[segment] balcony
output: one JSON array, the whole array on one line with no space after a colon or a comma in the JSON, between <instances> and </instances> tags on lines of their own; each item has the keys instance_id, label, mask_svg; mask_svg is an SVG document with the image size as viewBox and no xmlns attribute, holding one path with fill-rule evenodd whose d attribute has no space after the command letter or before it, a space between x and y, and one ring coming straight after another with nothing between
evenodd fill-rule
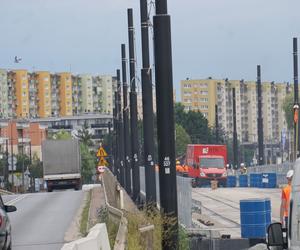
<instances>
[{"instance_id":1,"label":"balcony","mask_svg":"<svg viewBox=\"0 0 300 250\"><path fill-rule=\"evenodd\" d=\"M18 138L18 143L21 144L27 144L31 142L31 139L27 137L22 137L24 138Z\"/></svg>"}]
</instances>

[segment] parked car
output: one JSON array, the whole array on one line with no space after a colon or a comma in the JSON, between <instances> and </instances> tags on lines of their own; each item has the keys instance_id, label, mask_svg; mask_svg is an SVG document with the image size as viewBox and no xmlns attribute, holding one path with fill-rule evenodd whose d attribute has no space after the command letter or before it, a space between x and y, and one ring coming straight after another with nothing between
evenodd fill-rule
<instances>
[{"instance_id":1,"label":"parked car","mask_svg":"<svg viewBox=\"0 0 300 250\"><path fill-rule=\"evenodd\" d=\"M5 205L0 194L0 249L7 250L11 250L12 246L11 232L11 226L9 218L7 214L9 212L13 212L17 210L15 206L9 205Z\"/></svg>"}]
</instances>

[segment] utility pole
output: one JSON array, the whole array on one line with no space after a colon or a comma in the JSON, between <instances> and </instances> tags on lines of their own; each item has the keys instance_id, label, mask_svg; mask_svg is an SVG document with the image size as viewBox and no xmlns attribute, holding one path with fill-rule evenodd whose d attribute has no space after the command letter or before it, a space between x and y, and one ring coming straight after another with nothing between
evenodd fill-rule
<instances>
[{"instance_id":1,"label":"utility pole","mask_svg":"<svg viewBox=\"0 0 300 250\"><path fill-rule=\"evenodd\" d=\"M5 171L4 180L5 186L7 189L8 185L7 187L8 183L9 169L9 161L8 146L8 139L6 139L6 160Z\"/></svg>"},{"instance_id":2,"label":"utility pole","mask_svg":"<svg viewBox=\"0 0 300 250\"><path fill-rule=\"evenodd\" d=\"M113 165L112 171L117 178L118 182L119 181L118 170L116 170L120 167L118 167L119 161L119 154L117 144L118 146L118 125L117 116L118 110L117 112L118 106L117 108L118 103L117 98L117 91L115 91L114 94L114 100L113 119L113 139L112 137L113 151L112 156L114 160L113 161L114 164Z\"/></svg>"},{"instance_id":3,"label":"utility pole","mask_svg":"<svg viewBox=\"0 0 300 250\"><path fill-rule=\"evenodd\" d=\"M294 113L294 160L296 160L299 156L299 142L300 144L299 137L299 105L298 94L299 96L298 87L298 64L297 45L297 38L293 38L293 58L294 78L294 107L293 105Z\"/></svg>"},{"instance_id":4,"label":"utility pole","mask_svg":"<svg viewBox=\"0 0 300 250\"><path fill-rule=\"evenodd\" d=\"M130 112L131 134L131 149L132 147L131 157L132 169L133 199L136 203L139 199L140 189L140 178L139 163L138 134L137 119L138 121L137 114L137 100L136 85L135 81L136 77L135 62L135 53L134 36L133 17L133 13L132 9L127 9L128 19L128 27L129 49L129 54L130 64L129 62L130 70Z\"/></svg>"},{"instance_id":5,"label":"utility pole","mask_svg":"<svg viewBox=\"0 0 300 250\"><path fill-rule=\"evenodd\" d=\"M119 180L120 184L124 187L125 183L125 173L124 146L124 126L122 118L122 114L121 109L122 111L121 96L121 86L120 75L120 71L118 68L117 73L117 103L118 109L117 107L118 113L117 112L118 126L118 142L119 160L119 166L118 164L119 170L118 168L119 176Z\"/></svg>"},{"instance_id":6,"label":"utility pole","mask_svg":"<svg viewBox=\"0 0 300 250\"><path fill-rule=\"evenodd\" d=\"M142 91L143 113L143 119L144 141L144 155L145 175L146 197L146 204L155 206L156 200L157 200L156 193L156 181L154 161L154 135L153 112L153 102L152 79L152 71L150 67L149 50L149 35L148 31L149 23L148 15L147 0L140 0L141 25L142 45L142 66L141 73Z\"/></svg>"},{"instance_id":7,"label":"utility pole","mask_svg":"<svg viewBox=\"0 0 300 250\"><path fill-rule=\"evenodd\" d=\"M122 64L122 71L123 91L123 109L124 129L124 139L125 159L125 189L130 196L131 194L131 166L130 157L131 153L130 142L129 119L128 95L127 75L126 74L126 57L125 44L121 44Z\"/></svg>"},{"instance_id":8,"label":"utility pole","mask_svg":"<svg viewBox=\"0 0 300 250\"><path fill-rule=\"evenodd\" d=\"M219 130L218 115L218 105L215 105L215 127L216 133L215 131L216 135L216 144L220 143L219 142Z\"/></svg>"},{"instance_id":9,"label":"utility pole","mask_svg":"<svg viewBox=\"0 0 300 250\"><path fill-rule=\"evenodd\" d=\"M260 65L257 65L257 89L258 107L258 118L257 125L258 143L258 148L259 154L258 161L258 165L264 165L264 147L263 128L262 107L262 96L261 77L261 69Z\"/></svg>"},{"instance_id":10,"label":"utility pole","mask_svg":"<svg viewBox=\"0 0 300 250\"><path fill-rule=\"evenodd\" d=\"M170 15L167 14L167 0L156 0L156 14L153 18L154 30L155 72L156 79L157 123L158 140L159 170L160 194L160 203L163 213L172 220L171 225L165 221L163 223L163 231L168 233L162 235L162 249L166 250L170 249L178 249L178 217L177 194L176 172L175 157L174 107L173 98L173 83L171 37L171 26Z\"/></svg>"},{"instance_id":11,"label":"utility pole","mask_svg":"<svg viewBox=\"0 0 300 250\"><path fill-rule=\"evenodd\" d=\"M238 166L239 168L238 163L238 146L237 133L236 116L236 101L235 88L232 89L233 108L233 156L234 166L237 170Z\"/></svg>"}]
</instances>

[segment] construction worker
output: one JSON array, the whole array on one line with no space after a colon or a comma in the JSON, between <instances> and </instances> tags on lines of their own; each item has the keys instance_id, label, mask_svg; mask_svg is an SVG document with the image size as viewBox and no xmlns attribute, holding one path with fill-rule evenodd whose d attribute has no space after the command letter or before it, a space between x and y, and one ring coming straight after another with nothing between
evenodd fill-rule
<instances>
[{"instance_id":1,"label":"construction worker","mask_svg":"<svg viewBox=\"0 0 300 250\"><path fill-rule=\"evenodd\" d=\"M280 210L280 221L283 226L283 227L287 228L288 222L289 207L290 201L291 185L292 179L294 172L293 170L289 170L286 175L287 181L288 181L288 185L282 189L281 205Z\"/></svg>"},{"instance_id":2,"label":"construction worker","mask_svg":"<svg viewBox=\"0 0 300 250\"><path fill-rule=\"evenodd\" d=\"M241 163L240 166L240 174L245 175L243 174L247 174L247 169L244 163Z\"/></svg>"}]
</instances>

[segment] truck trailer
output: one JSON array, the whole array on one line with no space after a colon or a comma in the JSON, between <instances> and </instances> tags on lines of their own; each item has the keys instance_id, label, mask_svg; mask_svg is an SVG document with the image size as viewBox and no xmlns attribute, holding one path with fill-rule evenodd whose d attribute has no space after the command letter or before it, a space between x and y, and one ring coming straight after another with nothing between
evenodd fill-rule
<instances>
[{"instance_id":1,"label":"truck trailer","mask_svg":"<svg viewBox=\"0 0 300 250\"><path fill-rule=\"evenodd\" d=\"M75 139L70 139L68 140L45 140L42 144L42 155L44 175L44 180L46 183L48 192L52 192L54 188L55 189L62 189L73 188L78 191L81 187L81 165L80 148L79 141Z\"/></svg>"}]
</instances>

